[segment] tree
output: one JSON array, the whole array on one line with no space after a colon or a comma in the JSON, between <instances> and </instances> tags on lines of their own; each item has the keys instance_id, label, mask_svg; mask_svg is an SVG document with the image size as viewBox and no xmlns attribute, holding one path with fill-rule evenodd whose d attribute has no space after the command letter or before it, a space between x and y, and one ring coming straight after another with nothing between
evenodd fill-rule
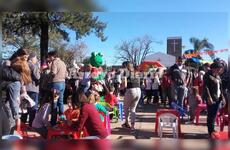
<instances>
[{"instance_id":1,"label":"tree","mask_svg":"<svg viewBox=\"0 0 230 150\"><path fill-rule=\"evenodd\" d=\"M90 64L90 57L87 57L83 59L83 63L85 67L87 65Z\"/></svg>"},{"instance_id":2,"label":"tree","mask_svg":"<svg viewBox=\"0 0 230 150\"><path fill-rule=\"evenodd\" d=\"M79 63L82 63L83 59L86 57L87 49L87 45L85 43L81 42L75 43L77 44L69 45L69 43L62 39L60 34L56 33L53 33L49 35L49 49L50 51L54 50L58 51L59 55L60 58L66 63L68 67L72 67L74 59L75 60Z\"/></svg>"},{"instance_id":3,"label":"tree","mask_svg":"<svg viewBox=\"0 0 230 150\"><path fill-rule=\"evenodd\" d=\"M8 35L12 35L23 36L27 33L33 32L31 33L40 37L40 43L41 59L42 63L44 62L48 52L49 32L59 33L63 39L63 40L68 41L69 39L69 35L67 29L75 31L76 35L76 40L77 40L92 33L95 33L97 37L103 41L107 40L103 33L105 28L106 28L106 24L98 20L98 17L94 17L92 13L88 12L35 12L37 13L29 12L22 12L20 13L6 13L3 22L3 28L4 34Z\"/></svg>"},{"instance_id":4,"label":"tree","mask_svg":"<svg viewBox=\"0 0 230 150\"><path fill-rule=\"evenodd\" d=\"M117 60L122 60L120 61L126 62L128 61L134 64L135 67L139 66L144 60L147 54L148 54L154 51L151 50L151 45L154 41L148 36L142 36L144 37L140 37L133 40L128 41L124 41L119 45L116 47L117 53L118 51L118 56L116 56Z\"/></svg>"},{"instance_id":5,"label":"tree","mask_svg":"<svg viewBox=\"0 0 230 150\"><path fill-rule=\"evenodd\" d=\"M76 62L80 63L84 62L83 61L86 57L88 50L88 48L86 44L82 42L79 42L79 43L72 45L71 45L69 49L70 49L70 51L74 52L74 58L76 61Z\"/></svg>"},{"instance_id":6,"label":"tree","mask_svg":"<svg viewBox=\"0 0 230 150\"><path fill-rule=\"evenodd\" d=\"M192 43L194 48L195 53L197 53L201 52L201 50L212 52L214 49L214 45L210 43L209 43L207 38L205 38L201 40L197 38L193 37L191 38L190 39L190 43ZM215 58L215 54L213 53L209 53L209 56L212 58L210 59L214 59ZM197 57L197 58L201 59L202 58L199 54Z\"/></svg>"},{"instance_id":7,"label":"tree","mask_svg":"<svg viewBox=\"0 0 230 150\"><path fill-rule=\"evenodd\" d=\"M2 33L2 14L0 12L0 62L2 59L2 35L1 37ZM0 93L1 94L1 91ZM0 95L0 96L1 96L2 95Z\"/></svg>"}]
</instances>

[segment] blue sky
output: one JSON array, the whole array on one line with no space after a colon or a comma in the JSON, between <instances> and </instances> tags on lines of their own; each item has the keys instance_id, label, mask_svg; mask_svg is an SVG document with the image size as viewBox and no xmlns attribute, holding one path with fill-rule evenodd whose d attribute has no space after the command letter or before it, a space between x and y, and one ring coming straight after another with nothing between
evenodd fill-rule
<instances>
[{"instance_id":1,"label":"blue sky","mask_svg":"<svg viewBox=\"0 0 230 150\"><path fill-rule=\"evenodd\" d=\"M107 64L111 65L120 63L115 61L114 57L116 54L115 46L122 42L122 40L131 40L137 37L148 35L154 39L163 43L161 44L152 43L152 47L155 52L161 51L166 53L166 38L172 36L181 36L183 45L188 49L193 48L189 41L189 37L208 38L211 43L215 45L215 49L229 48L230 35L229 28L229 12L230 0L155 0L127 0L123 1L119 0L112 0L108 1L102 0L97 0L99 5L104 8L105 12L95 12L94 15L99 17L100 20L107 23L107 27L104 34L109 37L106 42L102 42L92 34L92 35L82 39L88 46L90 52L94 51L103 53L105 57ZM226 52L221 54L216 55L226 60L227 58ZM75 42L75 37L73 33L71 33L72 38L71 42ZM209 56L204 58L209 59Z\"/></svg>"}]
</instances>

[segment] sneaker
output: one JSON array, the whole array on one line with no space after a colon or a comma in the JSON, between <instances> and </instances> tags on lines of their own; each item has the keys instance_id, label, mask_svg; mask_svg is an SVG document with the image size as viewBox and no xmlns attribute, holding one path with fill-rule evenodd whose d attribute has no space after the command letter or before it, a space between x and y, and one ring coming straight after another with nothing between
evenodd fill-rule
<instances>
[{"instance_id":1,"label":"sneaker","mask_svg":"<svg viewBox=\"0 0 230 150\"><path fill-rule=\"evenodd\" d=\"M193 124L193 122L192 121L188 121L184 123L187 125Z\"/></svg>"},{"instance_id":2,"label":"sneaker","mask_svg":"<svg viewBox=\"0 0 230 150\"><path fill-rule=\"evenodd\" d=\"M129 124L125 123L123 124L122 125L123 128L127 128L130 129L131 128Z\"/></svg>"},{"instance_id":3,"label":"sneaker","mask_svg":"<svg viewBox=\"0 0 230 150\"><path fill-rule=\"evenodd\" d=\"M133 134L134 132L135 134L135 129L136 128L132 127L130 132Z\"/></svg>"}]
</instances>

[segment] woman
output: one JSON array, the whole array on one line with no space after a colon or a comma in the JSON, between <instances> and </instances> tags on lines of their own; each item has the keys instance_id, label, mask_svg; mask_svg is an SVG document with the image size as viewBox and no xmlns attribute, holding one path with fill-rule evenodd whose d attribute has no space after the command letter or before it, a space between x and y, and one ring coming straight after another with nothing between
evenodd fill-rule
<instances>
[{"instance_id":1,"label":"woman","mask_svg":"<svg viewBox=\"0 0 230 150\"><path fill-rule=\"evenodd\" d=\"M154 98L153 102L154 104L158 104L159 100L159 89L160 81L157 73L154 73L153 76L152 86L152 90Z\"/></svg>"},{"instance_id":2,"label":"woman","mask_svg":"<svg viewBox=\"0 0 230 150\"><path fill-rule=\"evenodd\" d=\"M97 111L95 105L91 102L95 101L95 95L89 92L86 93L89 95L84 94L84 91L80 89L79 88L77 98L82 104L80 112L79 121L77 125L73 124L73 127L78 129L76 130L80 132L85 128L86 129L88 134L89 134L89 137L84 138L86 139L106 139L108 135L107 131L104 127L102 121L101 121L99 112ZM77 105L76 103L75 105Z\"/></svg>"},{"instance_id":3,"label":"woman","mask_svg":"<svg viewBox=\"0 0 230 150\"><path fill-rule=\"evenodd\" d=\"M38 104L39 88L40 72L40 68L39 66L37 57L35 53L30 53L28 62L31 72L32 81L31 83L26 85L26 90L28 95L32 98L35 103L35 106L31 108L28 108L28 115L27 113L22 115L21 120L22 122L26 123L27 121L27 117L29 114L29 126L32 126L32 123L34 119L36 112L38 109Z\"/></svg>"},{"instance_id":4,"label":"woman","mask_svg":"<svg viewBox=\"0 0 230 150\"><path fill-rule=\"evenodd\" d=\"M3 72L3 80L10 82L6 85L7 101L6 105L8 109L7 113L10 123L11 133L13 134L15 126L15 125L18 126L20 125L19 112L19 104L17 101L17 100L20 95L20 90L22 85L25 85L31 83L32 80L31 79L30 70L27 62L28 56L28 54L26 50L24 49L18 49L12 56L7 66L4 67Z\"/></svg>"},{"instance_id":5,"label":"woman","mask_svg":"<svg viewBox=\"0 0 230 150\"><path fill-rule=\"evenodd\" d=\"M204 76L204 81L203 92L204 90L203 97L205 101L206 99L208 115L207 116L207 121L208 133L210 137L212 133L215 132L214 126L215 120L219 107L219 105L221 101L225 102L222 89L222 83L219 75L220 75L222 67L223 67L220 63L216 62L214 62L210 67L211 71L210 69Z\"/></svg>"},{"instance_id":6,"label":"woman","mask_svg":"<svg viewBox=\"0 0 230 150\"><path fill-rule=\"evenodd\" d=\"M136 108L139 100L141 96L140 82L140 78L138 77L136 77L136 72L135 72L132 64L130 63L128 63L127 66L127 71L125 79L125 87L127 88L126 91L124 99L124 106L125 118L125 122L122 126L122 127L131 129L131 132L134 132L135 130L135 124ZM131 117L131 127L130 127L128 119L129 117L129 111L130 109Z\"/></svg>"},{"instance_id":7,"label":"woman","mask_svg":"<svg viewBox=\"0 0 230 150\"><path fill-rule=\"evenodd\" d=\"M145 90L147 99L147 103L148 105L151 101L152 97L152 81L151 74L149 73L146 78L145 81Z\"/></svg>"}]
</instances>

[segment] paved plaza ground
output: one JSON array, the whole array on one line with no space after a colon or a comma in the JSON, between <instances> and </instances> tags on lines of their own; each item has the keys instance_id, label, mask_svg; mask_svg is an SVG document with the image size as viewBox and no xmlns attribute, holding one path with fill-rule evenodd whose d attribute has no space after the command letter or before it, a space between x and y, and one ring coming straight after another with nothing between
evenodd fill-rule
<instances>
[{"instance_id":1,"label":"paved plaza ground","mask_svg":"<svg viewBox=\"0 0 230 150\"><path fill-rule=\"evenodd\" d=\"M155 132L155 121L156 113L157 109L163 108L163 107L152 104L145 104L144 106L140 108L140 107L137 108L136 123L135 127L137 131L133 134L131 134L129 130L121 127L124 121L119 120L118 123L111 123L112 133L109 138L110 139L159 139L158 135ZM184 117L186 118L181 119L182 125L181 127L182 135L179 139L199 139L199 140L208 138L206 122L206 112L202 112L200 119L200 123L199 125L191 124L186 124L184 123L188 121L188 118ZM174 138L173 137L171 133L173 132L167 131L167 133L163 134L163 138L168 139ZM216 127L216 130L219 131L219 127ZM225 130L227 130L227 127L225 127Z\"/></svg>"}]
</instances>

